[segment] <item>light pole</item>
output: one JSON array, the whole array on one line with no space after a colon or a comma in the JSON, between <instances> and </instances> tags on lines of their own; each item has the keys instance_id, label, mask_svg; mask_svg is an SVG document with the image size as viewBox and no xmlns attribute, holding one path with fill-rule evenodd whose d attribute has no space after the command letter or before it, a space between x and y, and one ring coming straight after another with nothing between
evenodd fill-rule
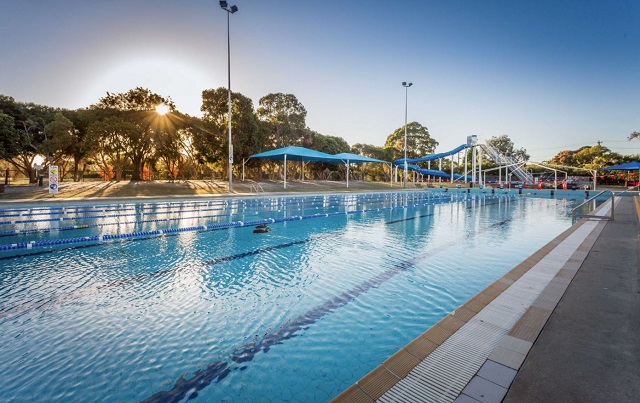
<instances>
[{"instance_id":1,"label":"light pole","mask_svg":"<svg viewBox=\"0 0 640 403\"><path fill-rule=\"evenodd\" d=\"M231 93L230 66L230 20L229 15L238 11L238 7L234 5L229 7L227 1L221 0L220 5L223 10L227 11L228 55L228 151L229 155L228 160L228 169L229 191L231 194L233 191L232 177L233 157L232 132L231 123L232 114Z\"/></svg>"},{"instance_id":2,"label":"light pole","mask_svg":"<svg viewBox=\"0 0 640 403\"><path fill-rule=\"evenodd\" d=\"M405 110L404 145L404 187L407 188L407 180L408 176L407 167L407 121L408 99L408 89L413 83L402 82L402 84L405 88Z\"/></svg>"}]
</instances>

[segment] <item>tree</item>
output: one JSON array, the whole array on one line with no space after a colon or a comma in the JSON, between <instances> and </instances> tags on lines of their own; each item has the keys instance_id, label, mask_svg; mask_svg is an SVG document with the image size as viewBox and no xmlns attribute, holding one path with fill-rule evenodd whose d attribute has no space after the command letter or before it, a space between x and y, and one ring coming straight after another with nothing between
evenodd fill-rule
<instances>
[{"instance_id":1,"label":"tree","mask_svg":"<svg viewBox=\"0 0 640 403\"><path fill-rule=\"evenodd\" d=\"M574 163L579 167L590 169L599 169L608 166L619 164L623 159L621 155L616 153L611 152L611 150L606 147L599 145L594 146L589 146L581 147L578 151L574 153L573 158Z\"/></svg>"},{"instance_id":2,"label":"tree","mask_svg":"<svg viewBox=\"0 0 640 403\"><path fill-rule=\"evenodd\" d=\"M0 112L0 159L8 159L14 157L18 152L19 143L18 134L15 128L15 121L13 117L7 114Z\"/></svg>"},{"instance_id":3,"label":"tree","mask_svg":"<svg viewBox=\"0 0 640 403\"><path fill-rule=\"evenodd\" d=\"M314 131L309 130L305 140L304 146L315 150L330 154L337 154L346 152L350 152L351 149L348 143L343 138L334 136L326 136Z\"/></svg>"},{"instance_id":4,"label":"tree","mask_svg":"<svg viewBox=\"0 0 640 403\"><path fill-rule=\"evenodd\" d=\"M576 164L574 160L574 155L577 151L564 150L559 153L549 161L553 164L568 166L576 166Z\"/></svg>"},{"instance_id":5,"label":"tree","mask_svg":"<svg viewBox=\"0 0 640 403\"><path fill-rule=\"evenodd\" d=\"M603 167L620 164L624 161L624 157L622 155L613 152L606 147L599 145L594 146L584 146L576 150L567 150L561 151L549 161L553 164L590 169L599 169Z\"/></svg>"},{"instance_id":6,"label":"tree","mask_svg":"<svg viewBox=\"0 0 640 403\"><path fill-rule=\"evenodd\" d=\"M73 124L75 141L70 147L68 151L69 155L73 160L73 181L79 181L84 174L86 166L91 162L87 160L92 150L91 151L86 141L90 124L97 120L97 112L93 109L77 109L79 110L65 111L64 114ZM81 162L83 165L81 170L79 169Z\"/></svg>"},{"instance_id":7,"label":"tree","mask_svg":"<svg viewBox=\"0 0 640 403\"><path fill-rule=\"evenodd\" d=\"M417 122L412 122L407 125L407 158L416 158L435 153L435 149L439 143L430 136L428 129ZM392 159L404 158L404 145L405 125L394 131L392 134L387 137L385 144L385 148L390 150Z\"/></svg>"},{"instance_id":8,"label":"tree","mask_svg":"<svg viewBox=\"0 0 640 403\"><path fill-rule=\"evenodd\" d=\"M216 89L206 90L202 92L203 103L201 109L203 113L203 119L209 130L205 131L201 130L197 133L203 135L196 143L197 150L210 162L226 161L228 157L228 90L222 87ZM258 120L255 113L252 100L240 93L232 93L232 140L234 161L239 161L263 150L265 139L265 133Z\"/></svg>"},{"instance_id":9,"label":"tree","mask_svg":"<svg viewBox=\"0 0 640 403\"><path fill-rule=\"evenodd\" d=\"M100 99L94 107L103 110L105 115L114 118L116 117L127 124L125 130L117 131L117 136L107 136L103 140L120 141L120 145L110 145L111 149L121 147L126 155L131 161L133 169L132 180L141 180L145 163L152 156L154 149L154 141L158 131L175 130L174 121L170 120L168 115L160 116L156 111L156 107L160 105L166 105L171 112L175 112L175 106L171 98L165 98L144 88L138 87L125 93L111 94L107 92L107 96ZM109 132L114 133L112 126L106 132L102 131L103 134ZM109 125L113 125L116 120L110 120Z\"/></svg>"},{"instance_id":10,"label":"tree","mask_svg":"<svg viewBox=\"0 0 640 403\"><path fill-rule=\"evenodd\" d=\"M259 119L267 124L269 146L277 148L292 145L296 145L301 144L306 132L306 118L307 112L304 107L293 94L272 93L262 97L259 101L259 107L257 111L257 115Z\"/></svg>"},{"instance_id":11,"label":"tree","mask_svg":"<svg viewBox=\"0 0 640 403\"><path fill-rule=\"evenodd\" d=\"M66 169L66 162L65 157L72 155L72 147L76 144L77 140L75 136L75 130L72 122L68 119L60 112L55 114L53 120L44 127L45 140L42 142L41 151L51 163L58 165L61 173L61 181L64 177Z\"/></svg>"},{"instance_id":12,"label":"tree","mask_svg":"<svg viewBox=\"0 0 640 403\"><path fill-rule=\"evenodd\" d=\"M358 164L354 170L354 174L359 175L360 179L363 180L367 179L375 181L385 181L389 180L389 173L384 164L376 163L366 163L362 164ZM382 147L366 144L361 144L359 143L352 146L352 151L353 153L377 159L388 161L392 159L388 152L389 150Z\"/></svg>"},{"instance_id":13,"label":"tree","mask_svg":"<svg viewBox=\"0 0 640 403\"><path fill-rule=\"evenodd\" d=\"M630 134L628 139L630 140L635 139L640 139L640 132L635 131Z\"/></svg>"},{"instance_id":14,"label":"tree","mask_svg":"<svg viewBox=\"0 0 640 403\"><path fill-rule=\"evenodd\" d=\"M37 155L44 155L41 151L42 143L45 139L44 126L53 119L53 115L61 110L32 103L15 102L13 98L0 94L0 113L6 115L2 120L3 127L2 132L6 137L0 141L4 153L3 157L19 171L29 178L31 183L36 181L33 165ZM10 129L11 122L13 122L13 129Z\"/></svg>"},{"instance_id":15,"label":"tree","mask_svg":"<svg viewBox=\"0 0 640 403\"><path fill-rule=\"evenodd\" d=\"M487 140L487 143L492 146L503 155L514 159L518 162L527 162L530 157L524 148L515 149L513 141L509 137L508 135L502 135L497 137L493 136L491 139Z\"/></svg>"},{"instance_id":16,"label":"tree","mask_svg":"<svg viewBox=\"0 0 640 403\"><path fill-rule=\"evenodd\" d=\"M121 181L124 168L128 161L125 148L126 138L138 129L136 125L117 116L111 116L96 121L89 126L86 140L88 148L93 151L93 155L96 159L102 171L109 177L113 170L115 177L110 179Z\"/></svg>"}]
</instances>

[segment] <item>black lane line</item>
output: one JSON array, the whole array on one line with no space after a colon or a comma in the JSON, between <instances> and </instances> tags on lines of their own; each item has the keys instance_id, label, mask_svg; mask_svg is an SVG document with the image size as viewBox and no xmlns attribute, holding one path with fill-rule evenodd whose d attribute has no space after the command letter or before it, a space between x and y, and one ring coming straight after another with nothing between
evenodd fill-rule
<instances>
[{"instance_id":1,"label":"black lane line","mask_svg":"<svg viewBox=\"0 0 640 403\"><path fill-rule=\"evenodd\" d=\"M133 283L138 283L150 279L159 277L177 272L182 267L174 267L161 270L155 272L142 274L100 285L81 291L75 291L56 295L35 300L26 301L20 304L4 309L0 309L0 323L17 318L31 311L53 303L59 303L88 296L94 295L106 289L117 287ZM258 249L238 254L213 259L202 262L204 266L214 265L256 255L267 252L303 244L313 241L335 236L340 232L333 232L323 235L310 237L305 239ZM84 247L97 246L95 245L84 245ZM44 251L39 253L49 253L52 251ZM123 242L129 242L133 240L123 240ZM169 234L175 236L179 234Z\"/></svg>"},{"instance_id":2,"label":"black lane line","mask_svg":"<svg viewBox=\"0 0 640 403\"><path fill-rule=\"evenodd\" d=\"M213 382L217 383L228 376L232 370L245 370L246 366L235 365L249 362L253 360L256 354L262 351L266 353L274 346L294 337L301 330L305 330L324 316L346 305L364 293L379 286L401 272L406 271L417 263L456 245L460 241L455 241L444 245L432 251L420 254L412 258L394 265L380 274L339 295L328 300L320 306L309 311L290 322L286 322L272 333L267 332L260 338L256 335L251 341L240 347L233 350L226 361L217 361L207 364L206 368L199 369L187 376L182 374L170 390L157 392L141 402L145 403L180 402L189 394L188 400L198 397L198 392ZM489 226L471 235L464 235L463 239L471 238L497 226L503 225L511 221L510 218Z\"/></svg>"},{"instance_id":3,"label":"black lane line","mask_svg":"<svg viewBox=\"0 0 640 403\"><path fill-rule=\"evenodd\" d=\"M27 301L17 305L4 309L0 309L0 324L10 320L15 319L31 311L53 303L60 303L70 300L84 297L94 295L103 290L128 284L141 282L149 279L171 274L176 272L181 268L177 267L166 269L150 273L146 273L105 284L83 291L77 291L43 298L33 301ZM313 240L321 239L336 235L340 232L333 232L326 234L312 237L279 245L275 245L242 253L213 259L203 262L204 265L213 265L260 254L266 252L285 248L310 242ZM26 254L10 256L0 256L0 260L6 260L29 256L34 256L52 253L60 251L101 246L107 243L99 243L95 244L80 245L59 249L55 249L33 252ZM110 243L120 243L155 239L161 236L154 236L150 237L133 239L125 239L107 242ZM398 220L386 222L386 225L422 217L432 216L433 214L412 217L404 220ZM180 234L164 234L164 236L176 236ZM502 225L506 222L491 225L491 226Z\"/></svg>"},{"instance_id":4,"label":"black lane line","mask_svg":"<svg viewBox=\"0 0 640 403\"><path fill-rule=\"evenodd\" d=\"M395 220L386 222L385 224L387 225L402 222L413 220L421 218L433 216L434 214L432 213L430 214L420 215L404 219Z\"/></svg>"}]
</instances>

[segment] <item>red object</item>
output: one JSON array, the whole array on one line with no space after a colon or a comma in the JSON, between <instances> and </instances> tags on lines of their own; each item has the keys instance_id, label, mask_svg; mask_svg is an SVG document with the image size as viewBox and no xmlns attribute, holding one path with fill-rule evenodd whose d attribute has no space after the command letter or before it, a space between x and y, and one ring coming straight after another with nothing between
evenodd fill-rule
<instances>
[{"instance_id":1,"label":"red object","mask_svg":"<svg viewBox=\"0 0 640 403\"><path fill-rule=\"evenodd\" d=\"M539 180L537 189L540 190L542 189L542 180Z\"/></svg>"},{"instance_id":2,"label":"red object","mask_svg":"<svg viewBox=\"0 0 640 403\"><path fill-rule=\"evenodd\" d=\"M565 179L562 183L562 186L563 190L567 190L567 182Z\"/></svg>"}]
</instances>

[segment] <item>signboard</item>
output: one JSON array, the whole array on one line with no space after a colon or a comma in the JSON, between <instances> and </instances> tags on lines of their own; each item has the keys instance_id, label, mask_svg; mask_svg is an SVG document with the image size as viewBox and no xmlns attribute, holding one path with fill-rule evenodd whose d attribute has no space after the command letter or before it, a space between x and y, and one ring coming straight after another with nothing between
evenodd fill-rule
<instances>
[{"instance_id":1,"label":"signboard","mask_svg":"<svg viewBox=\"0 0 640 403\"><path fill-rule=\"evenodd\" d=\"M57 194L58 192L58 166L56 165L50 165L49 168L49 194Z\"/></svg>"}]
</instances>

